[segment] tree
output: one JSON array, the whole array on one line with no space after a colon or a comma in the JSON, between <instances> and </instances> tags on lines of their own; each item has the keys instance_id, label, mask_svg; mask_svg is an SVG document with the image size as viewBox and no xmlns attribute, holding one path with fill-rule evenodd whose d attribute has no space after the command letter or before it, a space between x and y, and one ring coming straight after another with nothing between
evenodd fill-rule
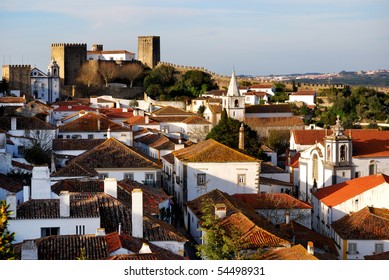
<instances>
[{"instance_id":1,"label":"tree","mask_svg":"<svg viewBox=\"0 0 389 280\"><path fill-rule=\"evenodd\" d=\"M132 89L133 85L133 82L138 78L144 73L144 68L142 64L136 63L131 63L129 64L125 64L118 68L118 75L117 75L119 78L126 79L130 81L130 86Z\"/></svg>"},{"instance_id":2,"label":"tree","mask_svg":"<svg viewBox=\"0 0 389 280\"><path fill-rule=\"evenodd\" d=\"M117 70L118 66L117 66L116 62L106 61L103 62L99 62L99 72L101 75L105 83L105 86L108 87L109 82L113 80L116 76L117 74Z\"/></svg>"},{"instance_id":3,"label":"tree","mask_svg":"<svg viewBox=\"0 0 389 280\"><path fill-rule=\"evenodd\" d=\"M206 139L213 139L225 145L238 150L239 144L239 132L242 122L232 118L228 117L225 108L221 114L221 118L218 124L213 127L206 137ZM258 158L262 158L262 154L260 149L261 145L258 139L258 136L256 131L252 129L247 125L243 123L244 129L244 136L245 148L244 152L254 157Z\"/></svg>"},{"instance_id":4,"label":"tree","mask_svg":"<svg viewBox=\"0 0 389 280\"><path fill-rule=\"evenodd\" d=\"M78 82L85 85L89 88L92 86L96 86L100 84L100 75L98 71L98 65L96 61L88 61L82 65L78 74L77 81Z\"/></svg>"},{"instance_id":5,"label":"tree","mask_svg":"<svg viewBox=\"0 0 389 280\"><path fill-rule=\"evenodd\" d=\"M248 242L242 236L242 232L236 227L232 225L223 224L223 220L217 217L214 212L213 201L210 199L203 199L201 208L203 212L201 219L202 221L200 230L203 231L203 243L196 246L198 256L204 259L211 260L237 260L243 258L242 251Z\"/></svg>"},{"instance_id":6,"label":"tree","mask_svg":"<svg viewBox=\"0 0 389 280\"><path fill-rule=\"evenodd\" d=\"M15 259L15 255L12 244L15 238L15 233L13 233L9 232L8 227L8 218L11 213L12 212L8 210L9 206L10 205L6 205L5 201L4 200L0 201L0 260L11 260Z\"/></svg>"},{"instance_id":7,"label":"tree","mask_svg":"<svg viewBox=\"0 0 389 280\"><path fill-rule=\"evenodd\" d=\"M43 130L26 130L25 134L29 141L25 141L25 159L29 162L38 165L46 165L50 166L51 162L52 146L53 135L49 131Z\"/></svg>"}]
</instances>

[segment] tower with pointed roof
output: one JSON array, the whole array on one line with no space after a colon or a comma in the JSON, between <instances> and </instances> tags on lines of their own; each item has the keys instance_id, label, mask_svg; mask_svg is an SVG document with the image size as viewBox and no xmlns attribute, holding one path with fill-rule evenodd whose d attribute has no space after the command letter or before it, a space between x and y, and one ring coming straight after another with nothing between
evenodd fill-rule
<instances>
[{"instance_id":1,"label":"tower with pointed roof","mask_svg":"<svg viewBox=\"0 0 389 280\"><path fill-rule=\"evenodd\" d=\"M223 110L225 109L227 113L227 116L236 119L240 121L244 121L245 115L245 109L244 96L241 95L239 89L239 88L236 77L234 69L231 76L231 78L227 92L227 94L222 97L222 106Z\"/></svg>"},{"instance_id":2,"label":"tower with pointed roof","mask_svg":"<svg viewBox=\"0 0 389 280\"><path fill-rule=\"evenodd\" d=\"M325 151L324 160L324 185L326 186L342 182L353 178L352 147L352 141L351 136L345 134L343 126L341 124L339 115L335 124L332 128L332 135L326 135L324 139L324 147Z\"/></svg>"}]
</instances>

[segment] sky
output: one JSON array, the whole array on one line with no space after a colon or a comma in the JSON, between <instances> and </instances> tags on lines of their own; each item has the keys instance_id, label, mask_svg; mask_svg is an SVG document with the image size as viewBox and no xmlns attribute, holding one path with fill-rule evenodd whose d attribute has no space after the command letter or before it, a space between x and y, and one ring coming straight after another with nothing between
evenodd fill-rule
<instances>
[{"instance_id":1,"label":"sky","mask_svg":"<svg viewBox=\"0 0 389 280\"><path fill-rule=\"evenodd\" d=\"M105 50L125 50L135 53L137 59L137 44L138 36L160 36L161 52L161 61L182 65L202 67L221 75L230 75L233 69L237 75L277 75L299 73L329 73L347 71L389 69L389 0L383 0L238 0L198 0L194 1L178 0L57 0L0 0L0 64L28 64L46 72L49 63L52 43L86 43L88 50L95 44L103 44Z\"/></svg>"}]
</instances>

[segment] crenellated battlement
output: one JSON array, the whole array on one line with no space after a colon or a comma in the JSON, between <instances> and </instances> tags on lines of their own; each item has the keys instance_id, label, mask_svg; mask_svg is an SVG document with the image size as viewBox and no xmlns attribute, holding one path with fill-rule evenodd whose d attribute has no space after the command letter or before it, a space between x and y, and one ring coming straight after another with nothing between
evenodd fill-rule
<instances>
[{"instance_id":1,"label":"crenellated battlement","mask_svg":"<svg viewBox=\"0 0 389 280\"><path fill-rule=\"evenodd\" d=\"M87 44L85 43L53 43L52 42L51 47L81 47L86 48L87 46Z\"/></svg>"},{"instance_id":2,"label":"crenellated battlement","mask_svg":"<svg viewBox=\"0 0 389 280\"><path fill-rule=\"evenodd\" d=\"M31 68L31 65L24 64L26 65L4 65L4 67L17 68Z\"/></svg>"}]
</instances>

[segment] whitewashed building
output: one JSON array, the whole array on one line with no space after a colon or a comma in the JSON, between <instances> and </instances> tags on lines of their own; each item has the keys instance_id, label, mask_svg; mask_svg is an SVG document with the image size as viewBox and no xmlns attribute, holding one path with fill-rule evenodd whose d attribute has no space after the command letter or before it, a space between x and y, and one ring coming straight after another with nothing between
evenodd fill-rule
<instances>
[{"instance_id":1,"label":"whitewashed building","mask_svg":"<svg viewBox=\"0 0 389 280\"><path fill-rule=\"evenodd\" d=\"M43 72L36 67L31 70L31 94L37 99L45 101L43 102L52 103L58 101L61 95L61 84L59 74L59 67L56 61L52 59L48 67L47 74Z\"/></svg>"}]
</instances>

